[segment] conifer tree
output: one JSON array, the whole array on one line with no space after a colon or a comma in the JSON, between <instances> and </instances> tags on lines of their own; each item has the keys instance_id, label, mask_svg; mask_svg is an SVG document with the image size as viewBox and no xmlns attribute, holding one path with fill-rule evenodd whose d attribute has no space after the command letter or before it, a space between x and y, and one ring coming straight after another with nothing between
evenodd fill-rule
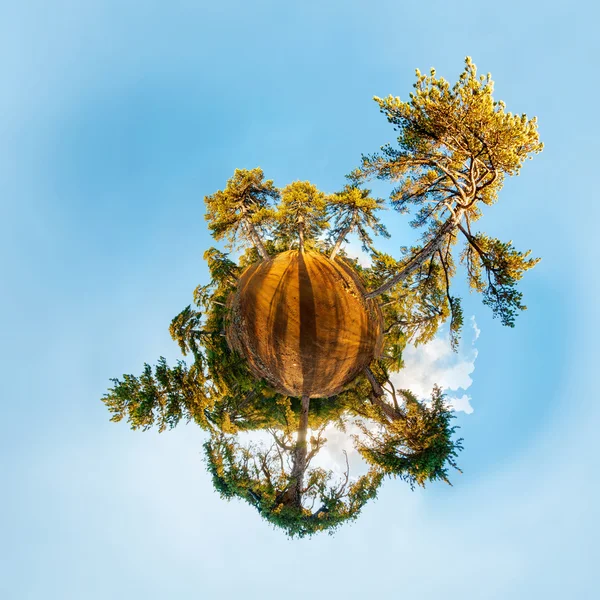
<instances>
[{"instance_id":1,"label":"conifer tree","mask_svg":"<svg viewBox=\"0 0 600 600\"><path fill-rule=\"evenodd\" d=\"M346 186L342 192L333 195L328 198L327 209L327 215L334 222L330 234L330 239L334 242L329 258L334 260L342 244L350 233L356 231L365 251L372 250L372 240L369 234L369 229L377 235L381 235L385 237L390 237L386 228L375 215L376 211L385 208L385 200L378 198L370 197L370 191L351 184Z\"/></svg>"},{"instance_id":2,"label":"conifer tree","mask_svg":"<svg viewBox=\"0 0 600 600\"><path fill-rule=\"evenodd\" d=\"M111 421L119 422L125 417L132 429L148 429L157 425L159 432L175 427L181 419L194 421L205 429L208 425L206 412L211 406L212 402L206 387L207 382L202 370L196 367L189 370L183 361L179 361L175 367L169 367L165 359L161 357L154 369L146 363L140 378L130 374L124 375L122 380L112 378L113 386L103 398L104 403L112 414Z\"/></svg>"},{"instance_id":3,"label":"conifer tree","mask_svg":"<svg viewBox=\"0 0 600 600\"><path fill-rule=\"evenodd\" d=\"M279 200L279 192L271 180L264 180L264 175L262 169L256 168L251 170L243 169L236 169L232 178L228 180L225 190L220 190L211 195L205 197L207 211L205 217L209 223L209 227L215 239L219 240L225 237L232 247L239 241L248 242L256 248L263 260L270 260L261 235L272 223L273 216L272 202Z\"/></svg>"},{"instance_id":4,"label":"conifer tree","mask_svg":"<svg viewBox=\"0 0 600 600\"><path fill-rule=\"evenodd\" d=\"M539 261L528 257L531 252L519 252L512 245L471 230L472 224L480 218L484 206L495 202L506 177L518 174L525 159L542 150L543 145L539 141L536 118L528 119L525 114L519 116L505 111L505 103L493 100L493 83L490 75L478 77L475 65L467 57L465 70L452 88L445 79L437 77L434 70L427 76L418 71L414 90L407 102L393 97L375 99L388 120L399 133L396 147L384 146L381 153L363 157L361 170L363 177L376 177L398 183L391 196L392 205L400 212L408 212L412 206L417 211L412 222L413 226L426 228L423 244L402 258L396 274L369 293L369 298L384 294L419 269L428 261L456 242L459 231L467 244L459 259L466 265L471 288L484 293L484 300L505 325L513 326L517 311L526 308L521 302L522 294L514 287L525 271L533 267Z\"/></svg>"},{"instance_id":5,"label":"conifer tree","mask_svg":"<svg viewBox=\"0 0 600 600\"><path fill-rule=\"evenodd\" d=\"M205 457L209 471L212 475L214 487L224 499L240 498L253 506L265 520L282 529L291 537L303 537L327 530L331 533L343 523L355 520L366 503L375 497L384 475L381 469L375 467L354 482L350 481L348 468L341 478L335 477L332 471L310 467L311 461L326 442L320 430L310 441L310 450L300 451L301 445L306 445L306 440L293 442L291 436L271 431L274 442L269 446L254 444L245 447L239 443L235 436L213 435L205 445ZM303 459L298 454L305 454Z\"/></svg>"},{"instance_id":6,"label":"conifer tree","mask_svg":"<svg viewBox=\"0 0 600 600\"><path fill-rule=\"evenodd\" d=\"M379 469L384 473L407 481L413 487L417 485L424 487L427 482L441 480L450 483L447 470L451 467L459 471L456 461L458 451L462 450L462 439L451 439L458 427L450 425L454 416L451 409L446 403L441 388L434 386L429 404L420 401L408 390L396 390L389 378L385 382L387 393L369 368L364 371L373 389L368 397L374 409L366 413L372 423L377 423L376 427L359 423L364 438L355 437L355 445L362 456L371 465Z\"/></svg>"},{"instance_id":7,"label":"conifer tree","mask_svg":"<svg viewBox=\"0 0 600 600\"><path fill-rule=\"evenodd\" d=\"M313 241L327 228L328 224L325 212L326 204L326 198L324 193L318 190L316 186L307 181L296 181L284 187L281 193L281 200L277 215L278 225L276 229L276 236L286 240L289 248L297 239L299 251L303 252L305 248L305 242L309 240Z\"/></svg>"}]
</instances>

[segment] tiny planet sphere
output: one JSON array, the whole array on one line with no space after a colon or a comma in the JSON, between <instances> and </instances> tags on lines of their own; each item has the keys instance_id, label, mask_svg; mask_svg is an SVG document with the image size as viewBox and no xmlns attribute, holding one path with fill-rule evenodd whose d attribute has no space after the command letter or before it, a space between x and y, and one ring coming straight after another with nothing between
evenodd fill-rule
<instances>
[{"instance_id":1,"label":"tiny planet sphere","mask_svg":"<svg viewBox=\"0 0 600 600\"><path fill-rule=\"evenodd\" d=\"M264 379L276 391L291 396L329 397L339 393L375 358L381 355L383 340L383 318L376 301L365 298L365 289L355 271L340 260L333 261L318 252L290 250L279 254L269 260L253 264L246 269L240 278L237 289L229 298L230 317L226 332L228 344L245 358L251 371L257 378Z\"/></svg>"}]
</instances>

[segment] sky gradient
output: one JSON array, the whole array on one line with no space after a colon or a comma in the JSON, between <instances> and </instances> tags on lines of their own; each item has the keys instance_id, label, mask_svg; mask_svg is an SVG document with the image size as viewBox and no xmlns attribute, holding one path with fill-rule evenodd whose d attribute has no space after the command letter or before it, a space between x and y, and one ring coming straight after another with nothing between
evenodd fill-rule
<instances>
[{"instance_id":1,"label":"sky gradient","mask_svg":"<svg viewBox=\"0 0 600 600\"><path fill-rule=\"evenodd\" d=\"M0 287L2 406L0 526L0 599L80 600L186 598L326 598L513 599L596 598L599 487L595 458L599 412L597 384L598 202L590 178L597 173L598 9L592 2L417 3L315 2L52 2L2 3L0 23ZM472 382L456 388L456 396L468 395L472 413L457 412L465 447L453 487L440 484L413 492L401 482L387 481L356 523L333 535L292 542L270 528L247 504L219 500L200 457L204 433L190 424L164 434L133 432L124 423L112 424L100 399L113 377L141 371L142 363L181 357L167 330L172 317L192 300L193 287L208 280L202 252L213 243L205 224L203 196L222 188L235 169L260 166L278 186L307 178L328 193L338 190L361 157L395 138L371 96L409 96L416 67L456 80L467 55L496 81L495 94L513 112L537 116L545 150L506 183L499 200L480 220L481 229L544 259L521 283L528 309L512 329L502 328L477 296L465 296L464 310L481 332L477 340L469 320L459 358L474 366L463 369ZM414 236L404 221L390 214L395 236L385 247L395 253ZM412 375L417 380L426 362L415 353ZM431 370L450 371L434 357Z\"/></svg>"}]
</instances>

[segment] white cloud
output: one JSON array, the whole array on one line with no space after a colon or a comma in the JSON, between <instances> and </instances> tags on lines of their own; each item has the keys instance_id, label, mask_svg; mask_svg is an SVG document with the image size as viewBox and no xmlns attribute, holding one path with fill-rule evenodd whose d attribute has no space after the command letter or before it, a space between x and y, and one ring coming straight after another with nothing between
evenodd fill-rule
<instances>
[{"instance_id":1,"label":"white cloud","mask_svg":"<svg viewBox=\"0 0 600 600\"><path fill-rule=\"evenodd\" d=\"M358 238L353 234L349 236L350 242L343 245L343 248L347 255L352 258L355 258L361 266L366 268L371 266L372 262L371 256L366 252L362 248L362 246Z\"/></svg>"},{"instance_id":2,"label":"white cloud","mask_svg":"<svg viewBox=\"0 0 600 600\"><path fill-rule=\"evenodd\" d=\"M360 435L360 430L355 424L349 423L346 427L346 431L342 432L334 425L328 425L325 429L323 435L328 441L314 458L311 466L333 471L335 475L339 476L344 474L347 468L346 462L345 451L348 461L350 480L355 479L367 471L366 465L357 450L355 449L352 435Z\"/></svg>"},{"instance_id":3,"label":"white cloud","mask_svg":"<svg viewBox=\"0 0 600 600\"><path fill-rule=\"evenodd\" d=\"M475 316L471 316L470 322L471 321L474 332L474 336L473 343L479 338L481 331L478 327L475 318Z\"/></svg>"},{"instance_id":4,"label":"white cloud","mask_svg":"<svg viewBox=\"0 0 600 600\"><path fill-rule=\"evenodd\" d=\"M438 385L446 392L466 391L472 384L471 374L473 373L478 352L473 345L479 336L480 332L473 316L471 322L474 333L473 342L470 346L464 343L459 346L458 352L453 352L447 335L440 335L427 344L416 347L411 346L406 349L403 355L405 368L391 376L393 384L398 388L408 389L420 398L427 399L430 395L434 385ZM449 393L447 399L455 411L462 411L469 414L474 411L470 403L470 397L464 393L460 398Z\"/></svg>"},{"instance_id":5,"label":"white cloud","mask_svg":"<svg viewBox=\"0 0 600 600\"><path fill-rule=\"evenodd\" d=\"M467 414L471 414L474 410L470 403L471 397L465 394L459 398L452 396L447 396L446 400L447 400L452 407L456 412L462 411Z\"/></svg>"}]
</instances>

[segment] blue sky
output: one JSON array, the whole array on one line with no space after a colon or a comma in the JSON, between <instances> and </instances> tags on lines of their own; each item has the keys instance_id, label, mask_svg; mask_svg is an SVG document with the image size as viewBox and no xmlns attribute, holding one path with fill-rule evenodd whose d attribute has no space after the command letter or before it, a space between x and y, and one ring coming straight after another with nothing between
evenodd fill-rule
<instances>
[{"instance_id":1,"label":"blue sky","mask_svg":"<svg viewBox=\"0 0 600 600\"><path fill-rule=\"evenodd\" d=\"M599 499L595 456L599 410L595 363L598 352L598 206L593 179L597 171L598 9L592 2L419 3L307 2L42 2L2 3L0 26L0 240L2 407L0 525L0 597L10 600L221 598L387 597L516 599L595 598ZM523 167L522 175L507 183L498 202L480 222L484 230L544 258L521 285L529 308L513 330L500 327L477 297L466 297L465 311L481 329L469 393L473 413L457 413L465 445L454 487L435 485L416 493L391 480L357 522L334 535L293 542L267 527L246 504L222 502L213 491L200 457L203 433L189 425L165 434L130 432L125 424L112 424L100 399L112 376L139 371L143 362L180 356L168 333L169 320L190 301L193 288L207 278L201 254L211 243L203 217L203 196L222 187L235 168L261 166L278 185L307 178L326 191L336 191L361 155L394 138L371 97L409 94L416 66L455 79L467 54L496 81L496 95L511 111L538 116L545 151ZM403 225L396 225L396 248L412 233ZM463 352L471 353L469 332Z\"/></svg>"}]
</instances>

